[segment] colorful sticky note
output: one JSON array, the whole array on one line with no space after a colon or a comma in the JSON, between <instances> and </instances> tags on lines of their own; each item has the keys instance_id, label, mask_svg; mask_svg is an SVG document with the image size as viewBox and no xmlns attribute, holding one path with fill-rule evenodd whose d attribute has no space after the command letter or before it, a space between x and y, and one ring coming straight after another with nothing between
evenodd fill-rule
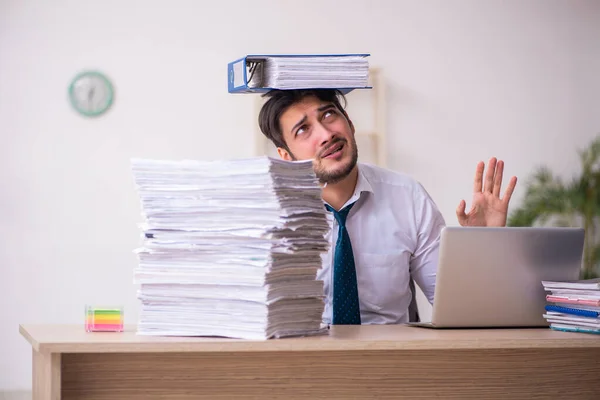
<instances>
[{"instance_id":1,"label":"colorful sticky note","mask_svg":"<svg viewBox=\"0 0 600 400\"><path fill-rule=\"evenodd\" d=\"M123 307L99 307L88 305L86 305L85 320L85 328L87 332L122 332L124 324L124 311Z\"/></svg>"}]
</instances>

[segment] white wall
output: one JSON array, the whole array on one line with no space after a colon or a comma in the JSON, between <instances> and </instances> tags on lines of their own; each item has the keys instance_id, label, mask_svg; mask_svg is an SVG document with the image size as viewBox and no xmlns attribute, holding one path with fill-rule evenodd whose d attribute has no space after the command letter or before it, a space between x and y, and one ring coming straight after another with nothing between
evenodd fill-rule
<instances>
[{"instance_id":1,"label":"white wall","mask_svg":"<svg viewBox=\"0 0 600 400\"><path fill-rule=\"evenodd\" d=\"M391 167L415 175L433 195L449 224L457 224L454 211L461 198L470 199L472 177L476 161L495 155L506 160L508 174L524 177L541 162L566 175L577 172L577 149L600 132L600 7L599 1L396 1L238 1L214 2L209 6L197 1L36 1L0 0L0 269L0 390L27 390L30 385L30 349L18 332L19 323L81 323L85 302L123 304L126 308L128 324L136 321L138 307L131 275L136 261L132 251L138 244L139 209L128 168L129 157L191 158L206 159L252 156L253 146L252 98L226 92L226 63L244 54L266 52L370 52L372 65L382 68L387 78L389 158ZM112 77L118 93L113 110L100 119L84 119L70 109L66 95L69 80L82 68L100 69ZM517 204L523 191L516 190L513 205Z\"/></svg>"}]
</instances>

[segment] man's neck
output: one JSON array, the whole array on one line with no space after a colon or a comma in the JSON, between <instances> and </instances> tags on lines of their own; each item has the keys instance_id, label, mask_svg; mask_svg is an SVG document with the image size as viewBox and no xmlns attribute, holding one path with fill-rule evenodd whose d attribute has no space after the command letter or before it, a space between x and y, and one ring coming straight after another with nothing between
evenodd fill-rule
<instances>
[{"instance_id":1,"label":"man's neck","mask_svg":"<svg viewBox=\"0 0 600 400\"><path fill-rule=\"evenodd\" d=\"M349 175L344 178L340 181L334 184L328 184L323 188L322 193L323 200L336 210L340 210L343 206L352 196L356 187L358 176L358 164L352 170Z\"/></svg>"}]
</instances>

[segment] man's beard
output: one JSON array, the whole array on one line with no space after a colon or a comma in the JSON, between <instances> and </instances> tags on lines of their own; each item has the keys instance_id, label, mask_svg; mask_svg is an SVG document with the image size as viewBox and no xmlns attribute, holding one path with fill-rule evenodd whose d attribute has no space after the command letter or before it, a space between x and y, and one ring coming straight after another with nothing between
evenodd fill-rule
<instances>
[{"instance_id":1,"label":"man's beard","mask_svg":"<svg viewBox=\"0 0 600 400\"><path fill-rule=\"evenodd\" d=\"M326 170L321 163L321 159L320 155L316 158L316 162L314 164L314 171L321 184L334 184L339 182L349 175L357 163L358 157L358 152L355 140L352 136L351 143L350 142L343 140L344 146L348 147L351 153L351 158L349 162L341 168L331 171ZM329 148L334 145L343 139L340 139L330 145Z\"/></svg>"},{"instance_id":2,"label":"man's beard","mask_svg":"<svg viewBox=\"0 0 600 400\"><path fill-rule=\"evenodd\" d=\"M320 161L321 157L320 156L323 152L316 156L313 166L314 171L321 184L334 184L339 182L349 175L357 163L358 157L358 151L356 142L353 136L350 144L351 158L347 165L340 169L335 171L327 171L322 165ZM342 139L338 139L327 148L330 148L338 142L343 141L347 147L349 145L348 141ZM288 149L288 153L293 161L297 161L296 156Z\"/></svg>"}]
</instances>

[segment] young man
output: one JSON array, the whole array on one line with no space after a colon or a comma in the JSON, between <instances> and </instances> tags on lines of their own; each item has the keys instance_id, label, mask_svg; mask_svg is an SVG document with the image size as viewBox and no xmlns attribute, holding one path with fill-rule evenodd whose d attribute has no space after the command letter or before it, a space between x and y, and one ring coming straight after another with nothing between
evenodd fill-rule
<instances>
[{"instance_id":1,"label":"young man","mask_svg":"<svg viewBox=\"0 0 600 400\"><path fill-rule=\"evenodd\" d=\"M434 202L423 187L416 181L405 175L359 162L354 127L339 100L346 100L338 90L316 90L274 90L266 94L269 98L260 111L259 124L262 131L275 145L281 158L287 160L313 159L314 169L323 187L322 195L326 208L334 214L335 219L331 237L332 249L325 258L324 267L318 275L324 282L327 300L323 318L325 323L338 324L391 324L408 322L412 297L411 278L417 283L431 303L433 304L440 232L445 222ZM472 210L466 215L464 199L456 210L459 223L464 226L505 226L509 202L516 183L516 177L512 177L502 199L500 193L504 162L491 158L484 180L484 163L480 162L476 169Z\"/></svg>"}]
</instances>

